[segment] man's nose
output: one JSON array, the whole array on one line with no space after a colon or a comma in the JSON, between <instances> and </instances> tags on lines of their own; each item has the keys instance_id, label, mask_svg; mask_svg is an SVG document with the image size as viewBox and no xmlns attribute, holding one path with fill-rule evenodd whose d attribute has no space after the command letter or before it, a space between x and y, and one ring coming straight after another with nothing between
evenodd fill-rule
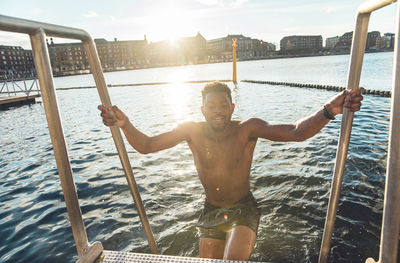
<instances>
[{"instance_id":1,"label":"man's nose","mask_svg":"<svg viewBox=\"0 0 400 263\"><path fill-rule=\"evenodd\" d=\"M223 107L221 106L215 106L214 109L213 113L214 112L215 113L219 113L223 111Z\"/></svg>"}]
</instances>

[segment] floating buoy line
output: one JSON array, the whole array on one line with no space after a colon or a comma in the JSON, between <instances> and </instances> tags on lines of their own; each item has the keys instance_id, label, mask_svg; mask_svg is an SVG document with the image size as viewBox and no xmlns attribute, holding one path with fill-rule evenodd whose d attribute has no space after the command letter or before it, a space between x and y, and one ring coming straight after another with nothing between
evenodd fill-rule
<instances>
[{"instance_id":1,"label":"floating buoy line","mask_svg":"<svg viewBox=\"0 0 400 263\"><path fill-rule=\"evenodd\" d=\"M327 85L313 84L294 83L288 82L263 81L251 80L240 80L243 82L261 84L277 85L293 87L306 88L321 89L333 91L342 91L346 89L345 87ZM365 89L365 90L364 94L375 95L383 97L391 97L391 91L375 90L371 90Z\"/></svg>"}]
</instances>

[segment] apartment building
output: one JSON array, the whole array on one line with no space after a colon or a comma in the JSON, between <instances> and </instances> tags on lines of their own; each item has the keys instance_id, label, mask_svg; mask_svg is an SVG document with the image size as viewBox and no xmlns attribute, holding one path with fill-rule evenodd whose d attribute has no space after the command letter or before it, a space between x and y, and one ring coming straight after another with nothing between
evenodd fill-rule
<instances>
[{"instance_id":1,"label":"apartment building","mask_svg":"<svg viewBox=\"0 0 400 263\"><path fill-rule=\"evenodd\" d=\"M149 66L148 53L149 55L148 44L147 40L145 35L144 40L140 40L118 41L115 37L114 41L108 41L104 39L94 39L102 66L105 71L123 70L132 69L145 68Z\"/></svg>"},{"instance_id":2,"label":"apartment building","mask_svg":"<svg viewBox=\"0 0 400 263\"><path fill-rule=\"evenodd\" d=\"M13 79L29 78L35 75L35 68L33 59L33 55L31 50L25 50L19 46L8 46L0 45L0 79L6 79L4 78Z\"/></svg>"},{"instance_id":3,"label":"apartment building","mask_svg":"<svg viewBox=\"0 0 400 263\"><path fill-rule=\"evenodd\" d=\"M149 66L148 55L148 49L147 40L118 41L116 38L114 41L108 41L104 39L94 39L102 67L104 71L110 71L130 69L145 68ZM82 43L67 43L55 44L51 38L48 44L48 49L53 72L54 76L76 74L89 73L90 67L88 58L83 46Z\"/></svg>"},{"instance_id":4,"label":"apartment building","mask_svg":"<svg viewBox=\"0 0 400 263\"><path fill-rule=\"evenodd\" d=\"M89 73L89 63L87 55L83 47L82 43L68 43L54 44L52 37L49 44L47 40L49 55L53 73L56 76L63 75L76 74Z\"/></svg>"},{"instance_id":5,"label":"apartment building","mask_svg":"<svg viewBox=\"0 0 400 263\"><path fill-rule=\"evenodd\" d=\"M207 62L207 58L206 41L204 37L199 33L193 37L185 37L173 40L166 40L155 42L151 42L149 45L149 59L152 66L184 65L190 64L205 63Z\"/></svg>"},{"instance_id":6,"label":"apartment building","mask_svg":"<svg viewBox=\"0 0 400 263\"><path fill-rule=\"evenodd\" d=\"M326 38L326 43L325 47L329 49L331 49L335 47L335 46L338 42L340 38L339 36L335 36L335 37Z\"/></svg>"},{"instance_id":7,"label":"apartment building","mask_svg":"<svg viewBox=\"0 0 400 263\"><path fill-rule=\"evenodd\" d=\"M232 60L232 49L233 39L236 39L236 54L238 60L245 59L253 59L263 57L271 56L275 49L275 45L261 40L255 39L241 35L227 35L226 37L209 40L207 42L207 46L208 58L210 62L228 61Z\"/></svg>"}]
</instances>

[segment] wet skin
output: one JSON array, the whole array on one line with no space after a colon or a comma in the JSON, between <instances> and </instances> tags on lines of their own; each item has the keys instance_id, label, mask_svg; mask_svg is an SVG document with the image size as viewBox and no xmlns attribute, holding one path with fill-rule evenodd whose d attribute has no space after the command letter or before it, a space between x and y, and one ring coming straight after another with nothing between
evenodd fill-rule
<instances>
[{"instance_id":1,"label":"wet skin","mask_svg":"<svg viewBox=\"0 0 400 263\"><path fill-rule=\"evenodd\" d=\"M292 124L271 125L261 119L255 118L244 121L232 121L231 117L235 107L231 102L227 94L222 92L214 92L206 94L201 110L207 122L187 122L180 125L174 130L155 136L150 137L137 130L122 111L115 106L108 109L101 105L99 107L104 124L108 126L118 125L123 131L130 144L138 151L145 154L173 147L183 141L187 142L192 153L199 178L205 190L207 201L213 205L221 207L233 204L248 194L250 190L249 179L251 165L254 149L258 138L262 138L275 141L302 141L313 136L325 126L329 121L323 114L321 109L307 117ZM205 257L244 260L248 260L254 247L256 235L253 230L245 226L234 227L227 235L226 241L216 239L204 238L200 239L200 256ZM363 88L356 92L343 91L324 105L331 115L341 114L344 106L353 112L360 110ZM251 245L243 247L244 242Z\"/></svg>"}]
</instances>

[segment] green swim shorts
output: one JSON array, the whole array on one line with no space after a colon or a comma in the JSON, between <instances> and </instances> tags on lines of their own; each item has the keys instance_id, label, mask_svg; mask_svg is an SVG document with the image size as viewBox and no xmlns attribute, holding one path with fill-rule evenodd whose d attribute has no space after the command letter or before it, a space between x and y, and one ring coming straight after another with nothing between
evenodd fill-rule
<instances>
[{"instance_id":1,"label":"green swim shorts","mask_svg":"<svg viewBox=\"0 0 400 263\"><path fill-rule=\"evenodd\" d=\"M242 225L249 227L257 234L258 227L261 214L261 210L251 192L249 194L234 204L226 207L216 207L205 201L204 208L197 224L200 230L200 238L212 238L225 240L227 231L228 232L235 226Z\"/></svg>"}]
</instances>

